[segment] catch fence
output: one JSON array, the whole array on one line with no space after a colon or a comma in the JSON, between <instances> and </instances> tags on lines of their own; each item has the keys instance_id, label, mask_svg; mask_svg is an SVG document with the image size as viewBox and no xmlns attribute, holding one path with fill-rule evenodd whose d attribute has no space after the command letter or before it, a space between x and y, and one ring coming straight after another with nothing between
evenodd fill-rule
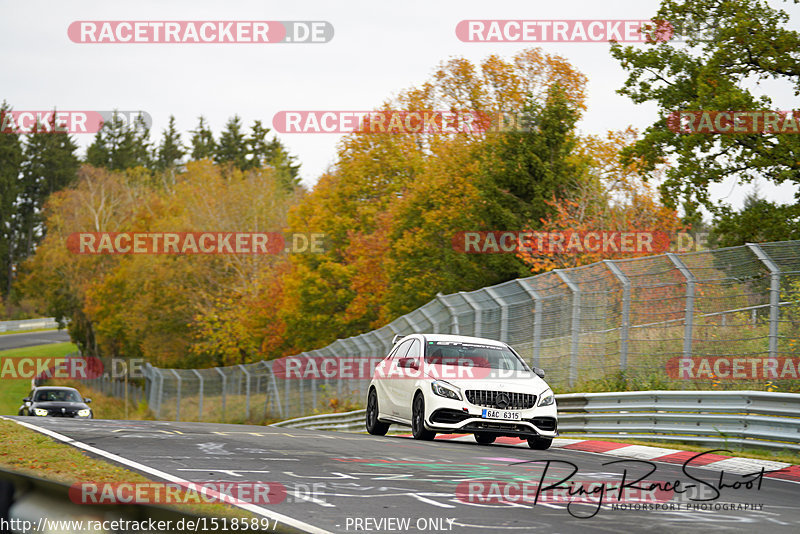
<instances>
[{"instance_id":1,"label":"catch fence","mask_svg":"<svg viewBox=\"0 0 800 534\"><path fill-rule=\"evenodd\" d=\"M449 333L490 338L507 342L531 364L545 369L548 383L558 392L578 391L722 389L800 391L796 358L800 341L800 241L785 241L679 254L604 261L580 267L554 271L468 292L440 296L385 326L293 357L319 360L349 358L365 362L386 356L396 334L423 333ZM240 422L287 418L363 406L369 378L323 377L291 380L274 371L276 360L209 369L163 369L145 365L146 397L153 412L163 419ZM773 362L770 373L763 370L766 361ZM688 376L683 366L693 358Z\"/></svg>"}]
</instances>

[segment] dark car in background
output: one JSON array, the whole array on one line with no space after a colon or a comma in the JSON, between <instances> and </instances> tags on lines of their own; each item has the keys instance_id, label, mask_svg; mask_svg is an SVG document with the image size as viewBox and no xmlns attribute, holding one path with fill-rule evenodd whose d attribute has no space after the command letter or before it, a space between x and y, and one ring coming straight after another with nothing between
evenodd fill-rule
<instances>
[{"instance_id":1,"label":"dark car in background","mask_svg":"<svg viewBox=\"0 0 800 534\"><path fill-rule=\"evenodd\" d=\"M18 415L25 416L34 416L42 417L46 416L57 417L84 418L89 419L93 418L93 411L88 405L92 399L82 397L78 390L68 387L47 386L34 388L29 395L23 399L23 404L19 410Z\"/></svg>"}]
</instances>

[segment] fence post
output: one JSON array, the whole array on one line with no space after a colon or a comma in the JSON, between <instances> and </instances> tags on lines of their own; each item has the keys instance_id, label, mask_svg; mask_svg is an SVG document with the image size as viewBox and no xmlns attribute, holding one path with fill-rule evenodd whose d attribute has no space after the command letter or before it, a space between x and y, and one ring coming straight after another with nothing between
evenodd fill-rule
<instances>
[{"instance_id":1,"label":"fence post","mask_svg":"<svg viewBox=\"0 0 800 534\"><path fill-rule=\"evenodd\" d=\"M623 371L627 369L628 349L628 342L630 322L630 313L631 285L628 278L612 260L603 260L604 263L617 278L622 285L623 289L623 297L620 336L620 370Z\"/></svg>"},{"instance_id":2,"label":"fence post","mask_svg":"<svg viewBox=\"0 0 800 534\"><path fill-rule=\"evenodd\" d=\"M170 369L176 378L177 382L176 408L176 415L175 420L180 422L180 413L181 395L181 391L182 379L178 373L175 369Z\"/></svg>"},{"instance_id":3,"label":"fence post","mask_svg":"<svg viewBox=\"0 0 800 534\"><path fill-rule=\"evenodd\" d=\"M242 363L238 366L246 377L246 409L245 416L246 420L249 420L250 412L250 400L251 386L250 373L246 369Z\"/></svg>"},{"instance_id":4,"label":"fence post","mask_svg":"<svg viewBox=\"0 0 800 534\"><path fill-rule=\"evenodd\" d=\"M226 392L227 378L225 374L219 367L213 368L221 375L222 381L222 421L225 422L226 400Z\"/></svg>"},{"instance_id":5,"label":"fence post","mask_svg":"<svg viewBox=\"0 0 800 534\"><path fill-rule=\"evenodd\" d=\"M203 401L204 387L204 383L203 379L197 369L193 369L194 374L196 375L199 381L199 389L198 412L198 421L202 420Z\"/></svg>"},{"instance_id":6,"label":"fence post","mask_svg":"<svg viewBox=\"0 0 800 534\"><path fill-rule=\"evenodd\" d=\"M291 417L290 410L290 404L289 400L290 396L289 387L290 380L288 378L288 373L284 373L283 381L284 385L284 405L286 408L286 417ZM303 353L300 355L296 356L298 359Z\"/></svg>"},{"instance_id":7,"label":"fence post","mask_svg":"<svg viewBox=\"0 0 800 534\"><path fill-rule=\"evenodd\" d=\"M499 304L501 318L500 319L500 341L508 342L508 306L504 299L496 291L493 287L487 287L485 290L492 300Z\"/></svg>"},{"instance_id":8,"label":"fence post","mask_svg":"<svg viewBox=\"0 0 800 534\"><path fill-rule=\"evenodd\" d=\"M779 306L780 300L780 286L781 270L759 245L754 243L747 243L746 245L770 271L770 309L769 332L769 356L773 358L777 357L778 349Z\"/></svg>"},{"instance_id":9,"label":"fence post","mask_svg":"<svg viewBox=\"0 0 800 534\"><path fill-rule=\"evenodd\" d=\"M416 333L421 333L423 329L422 329L418 323L411 318L411 312L403 316L403 317L409 324L412 328L415 334Z\"/></svg>"},{"instance_id":10,"label":"fence post","mask_svg":"<svg viewBox=\"0 0 800 534\"><path fill-rule=\"evenodd\" d=\"M570 387L574 385L578 378L578 357L580 329L580 302L581 298L580 289L569 277L566 272L560 269L554 269L557 274L573 293L572 304L572 333L570 357L569 380Z\"/></svg>"},{"instance_id":11,"label":"fence post","mask_svg":"<svg viewBox=\"0 0 800 534\"><path fill-rule=\"evenodd\" d=\"M522 288L534 301L534 314L533 337L533 366L540 367L540 360L541 344L542 338L541 333L543 318L543 302L538 292L524 283L520 278L515 280Z\"/></svg>"},{"instance_id":12,"label":"fence post","mask_svg":"<svg viewBox=\"0 0 800 534\"><path fill-rule=\"evenodd\" d=\"M693 319L694 309L695 287L696 278L680 258L673 253L666 253L666 255L685 278L686 282L686 299L685 324L683 354L683 358L690 358L692 354Z\"/></svg>"},{"instance_id":13,"label":"fence post","mask_svg":"<svg viewBox=\"0 0 800 534\"><path fill-rule=\"evenodd\" d=\"M426 305L419 308L418 309L423 316L431 323L433 330L433 334L439 333L438 323L434 319L432 315L426 309Z\"/></svg>"},{"instance_id":14,"label":"fence post","mask_svg":"<svg viewBox=\"0 0 800 534\"><path fill-rule=\"evenodd\" d=\"M153 386L153 375L151 363L147 362L143 365L142 371L144 378L144 386L143 391L144 395L147 400L148 404L152 406L154 399L152 398Z\"/></svg>"},{"instance_id":15,"label":"fence post","mask_svg":"<svg viewBox=\"0 0 800 534\"><path fill-rule=\"evenodd\" d=\"M163 400L164 378L162 370L158 368L154 368L157 373L159 377L158 386L157 402L156 419L160 418L160 413Z\"/></svg>"},{"instance_id":16,"label":"fence post","mask_svg":"<svg viewBox=\"0 0 800 534\"><path fill-rule=\"evenodd\" d=\"M269 382L265 375L265 400L263 414L263 419L267 419L267 407L269 402L270 396L270 389ZM268 363L262 359L260 362L271 375L271 370Z\"/></svg>"},{"instance_id":17,"label":"fence post","mask_svg":"<svg viewBox=\"0 0 800 534\"><path fill-rule=\"evenodd\" d=\"M454 311L452 306L446 301L442 293L438 293L435 298L440 301L448 311L451 317L451 331L450 333L458 335L460 332L459 324L457 315Z\"/></svg>"},{"instance_id":18,"label":"fence post","mask_svg":"<svg viewBox=\"0 0 800 534\"><path fill-rule=\"evenodd\" d=\"M482 319L481 308L469 294L469 293L463 291L459 293L473 310L473 335L476 337L480 337L482 332L481 333Z\"/></svg>"}]
</instances>

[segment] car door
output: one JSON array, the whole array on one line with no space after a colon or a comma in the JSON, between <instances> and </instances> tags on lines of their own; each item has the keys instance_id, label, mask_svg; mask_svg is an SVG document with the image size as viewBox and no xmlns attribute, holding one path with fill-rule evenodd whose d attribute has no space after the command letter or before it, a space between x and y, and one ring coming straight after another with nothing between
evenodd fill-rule
<instances>
[{"instance_id":1,"label":"car door","mask_svg":"<svg viewBox=\"0 0 800 534\"><path fill-rule=\"evenodd\" d=\"M400 384L404 379L398 377L397 370L403 370L399 368L399 363L406 355L414 340L411 339L402 341L395 351L385 363L383 370L383 379L381 380L387 401L385 410L381 408L382 411L395 417L399 417L402 402Z\"/></svg>"},{"instance_id":2,"label":"car door","mask_svg":"<svg viewBox=\"0 0 800 534\"><path fill-rule=\"evenodd\" d=\"M398 414L402 419L410 421L411 419L412 403L417 381L416 377L422 377L421 346L421 342L417 339L413 339L409 349L402 358L398 361L398 365L403 371L403 378L398 379L393 381L397 392L398 406ZM416 365L416 368L410 366L412 363Z\"/></svg>"}]
</instances>

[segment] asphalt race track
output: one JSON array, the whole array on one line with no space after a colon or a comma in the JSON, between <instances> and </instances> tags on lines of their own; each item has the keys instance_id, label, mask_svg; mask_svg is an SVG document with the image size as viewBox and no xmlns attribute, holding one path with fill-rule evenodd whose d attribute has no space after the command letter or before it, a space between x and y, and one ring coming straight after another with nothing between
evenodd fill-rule
<instances>
[{"instance_id":1,"label":"asphalt race track","mask_svg":"<svg viewBox=\"0 0 800 534\"><path fill-rule=\"evenodd\" d=\"M629 477L641 476L648 470L643 464L602 465L617 458L594 453L558 449L539 451L504 445L483 446L473 443L447 441L421 442L404 437L299 430L269 427L204 423L148 421L73 420L12 417L103 451L131 460L176 477L191 481L278 482L284 485L288 495L282 503L263 506L266 510L310 524L319 532L454 532L467 534L540 532L544 533L633 532L661 533L800 532L799 483L763 477L761 487L722 487L720 496L706 504L740 503L762 505L760 510L717 510L687 509L689 496L709 498L710 490L698 483L703 492L675 496L675 510L613 510L608 502L600 508L594 503L572 504L545 502L472 502L456 496L456 488L471 481L539 481L545 466L542 460L551 460L545 481L561 479L573 469L565 461L576 465L578 471L570 480L619 482L626 465ZM657 469L646 480L692 482L679 465L656 462ZM694 477L719 488L720 473L691 466L687 471ZM725 485L745 478L743 474L723 473Z\"/></svg>"},{"instance_id":2,"label":"asphalt race track","mask_svg":"<svg viewBox=\"0 0 800 534\"><path fill-rule=\"evenodd\" d=\"M0 335L0 350L4 350L56 343L69 342L70 338L67 330L53 330L48 331L21 333Z\"/></svg>"}]
</instances>

